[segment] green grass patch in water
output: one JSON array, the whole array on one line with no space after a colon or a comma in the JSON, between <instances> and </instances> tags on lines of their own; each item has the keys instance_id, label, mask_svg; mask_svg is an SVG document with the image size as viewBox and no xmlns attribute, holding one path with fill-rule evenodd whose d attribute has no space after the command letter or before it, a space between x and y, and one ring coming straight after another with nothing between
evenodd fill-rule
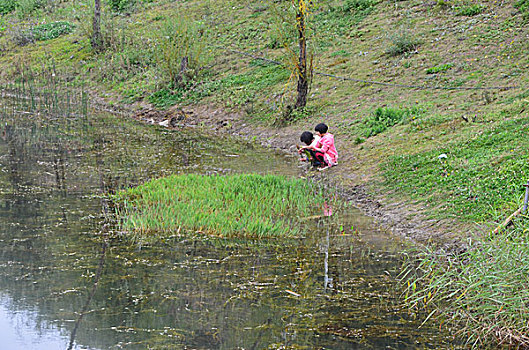
<instances>
[{"instance_id":1,"label":"green grass patch in water","mask_svg":"<svg viewBox=\"0 0 529 350\"><path fill-rule=\"evenodd\" d=\"M138 187L119 193L116 197L121 206L117 211L122 220L122 229L140 238L173 234L179 232L199 232L222 237L235 237L254 238L292 236L300 235L300 218L317 214L321 214L324 197L323 192L304 180L270 175L246 175L208 176L192 175L175 175L150 181Z\"/></svg>"}]
</instances>

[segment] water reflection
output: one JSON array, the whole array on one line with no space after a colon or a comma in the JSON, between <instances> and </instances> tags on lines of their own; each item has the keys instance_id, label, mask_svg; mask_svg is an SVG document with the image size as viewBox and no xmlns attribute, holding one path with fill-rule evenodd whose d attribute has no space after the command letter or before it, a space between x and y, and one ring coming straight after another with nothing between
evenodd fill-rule
<instances>
[{"instance_id":1,"label":"water reflection","mask_svg":"<svg viewBox=\"0 0 529 350\"><path fill-rule=\"evenodd\" d=\"M241 142L189 132L173 132L106 115L56 120L2 115L0 147L0 230L0 293L0 323L9 349L56 348L71 348L94 349L169 349L194 348L198 349L329 348L335 349L396 348L447 348L448 337L434 328L417 328L419 324L399 308L393 279L398 267L396 252L402 248L398 242L389 243L384 235L373 230L363 217L351 210L348 215L309 222L303 239L259 242L211 239L206 237L174 237L150 246L132 246L116 232L103 233L109 210L98 194L134 185L153 177L186 172L214 173L249 172L297 174L297 166L280 155L270 155ZM340 227L360 227L361 235Z\"/></svg>"}]
</instances>

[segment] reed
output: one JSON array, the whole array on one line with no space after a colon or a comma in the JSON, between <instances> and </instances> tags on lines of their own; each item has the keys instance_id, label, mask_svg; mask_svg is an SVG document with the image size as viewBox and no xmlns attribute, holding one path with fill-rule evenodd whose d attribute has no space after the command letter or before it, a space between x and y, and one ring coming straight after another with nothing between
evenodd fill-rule
<instances>
[{"instance_id":1,"label":"reed","mask_svg":"<svg viewBox=\"0 0 529 350\"><path fill-rule=\"evenodd\" d=\"M141 238L185 232L203 233L221 237L232 237L255 238L290 236L300 235L300 218L310 216L321 212L324 201L324 192L306 181L279 176L250 174L246 175L214 176L192 175L176 175L150 181L138 187L117 194L116 202L120 203L117 213L122 222L122 229L134 238Z\"/></svg>"},{"instance_id":2,"label":"reed","mask_svg":"<svg viewBox=\"0 0 529 350\"><path fill-rule=\"evenodd\" d=\"M439 319L444 323L459 329L459 335L470 347L482 349L493 344L505 345L518 348L529 348L529 273L529 224L519 221L515 227L501 233L469 241L466 250L460 253L451 253L443 250L425 251L408 261L401 278L406 290L406 302L411 309L428 309L429 315L425 322L431 317Z\"/></svg>"},{"instance_id":3,"label":"reed","mask_svg":"<svg viewBox=\"0 0 529 350\"><path fill-rule=\"evenodd\" d=\"M17 80L4 84L0 84L0 97L3 98L2 111L5 115L36 114L53 118L64 117L85 117L88 115L89 101L87 92L81 87L67 82L68 77L62 77L57 73L53 59L50 64L42 68L41 72L36 72L24 64L17 64Z\"/></svg>"}]
</instances>

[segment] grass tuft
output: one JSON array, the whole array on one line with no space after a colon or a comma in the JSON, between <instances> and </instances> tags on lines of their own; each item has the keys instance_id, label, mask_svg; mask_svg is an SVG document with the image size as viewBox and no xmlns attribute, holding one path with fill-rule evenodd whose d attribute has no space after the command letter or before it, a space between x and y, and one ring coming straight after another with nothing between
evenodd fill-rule
<instances>
[{"instance_id":1,"label":"grass tuft","mask_svg":"<svg viewBox=\"0 0 529 350\"><path fill-rule=\"evenodd\" d=\"M468 17L475 16L482 13L485 9L485 6L484 6L480 4L473 4L469 5L463 6L457 9L457 15L462 16L466 16Z\"/></svg>"},{"instance_id":2,"label":"grass tuft","mask_svg":"<svg viewBox=\"0 0 529 350\"><path fill-rule=\"evenodd\" d=\"M199 175L176 175L165 178L157 179L117 195L117 201L121 204L118 214L122 219L122 228L138 238L145 238L177 232L198 232L223 237L260 238L268 237L295 236L299 234L299 218L313 215L320 212L324 199L322 192L303 180L270 175L263 176L257 175L205 176Z\"/></svg>"},{"instance_id":3,"label":"grass tuft","mask_svg":"<svg viewBox=\"0 0 529 350\"><path fill-rule=\"evenodd\" d=\"M364 129L361 135L367 138L370 137L375 136L398 124L408 120L411 117L421 114L421 110L417 107L400 109L388 107L378 108L364 121Z\"/></svg>"},{"instance_id":4,"label":"grass tuft","mask_svg":"<svg viewBox=\"0 0 529 350\"><path fill-rule=\"evenodd\" d=\"M401 29L397 32L393 34L389 37L390 45L386 50L386 54L391 57L400 56L412 52L416 51L420 44L420 40L416 38L412 32L408 30Z\"/></svg>"},{"instance_id":5,"label":"grass tuft","mask_svg":"<svg viewBox=\"0 0 529 350\"><path fill-rule=\"evenodd\" d=\"M526 348L529 344L528 332L529 328L529 274L529 225L526 218L526 222L518 222L514 229L474 241L469 241L466 251L456 254L443 251L424 251L416 260L407 262L406 267L401 276L406 290L406 302L411 309L433 308L431 315L449 326L455 326L459 334L471 348L480 349L492 343L507 345L511 348Z\"/></svg>"},{"instance_id":6,"label":"grass tuft","mask_svg":"<svg viewBox=\"0 0 529 350\"><path fill-rule=\"evenodd\" d=\"M435 74L447 71L451 69L454 65L453 63L447 63L449 64L445 64L438 66L433 67L426 69L426 74Z\"/></svg>"},{"instance_id":7,"label":"grass tuft","mask_svg":"<svg viewBox=\"0 0 529 350\"><path fill-rule=\"evenodd\" d=\"M62 35L72 33L76 26L68 22L62 21L58 22L54 22L37 26L32 28L31 32L35 40L42 41L54 39L59 37Z\"/></svg>"}]
</instances>

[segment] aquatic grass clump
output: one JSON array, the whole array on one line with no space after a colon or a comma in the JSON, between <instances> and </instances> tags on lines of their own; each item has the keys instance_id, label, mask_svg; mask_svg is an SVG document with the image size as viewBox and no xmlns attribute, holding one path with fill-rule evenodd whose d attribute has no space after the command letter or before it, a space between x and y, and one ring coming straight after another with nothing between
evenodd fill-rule
<instances>
[{"instance_id":1,"label":"aquatic grass clump","mask_svg":"<svg viewBox=\"0 0 529 350\"><path fill-rule=\"evenodd\" d=\"M529 224L526 219L525 223L520 224L514 229L474 241L470 241L466 250L459 254L442 251L425 251L415 259L409 261L401 278L406 290L406 302L411 309L429 308L433 317L459 329L459 336L473 348L480 349L492 343L496 343L516 348L529 348Z\"/></svg>"},{"instance_id":2,"label":"aquatic grass clump","mask_svg":"<svg viewBox=\"0 0 529 350\"><path fill-rule=\"evenodd\" d=\"M324 199L322 191L303 180L271 175L247 175L209 176L188 174L190 175L176 175L151 181L117 195L117 202L121 203L118 214L122 219L122 229L130 233L137 234L140 238L184 231L204 233L222 237L239 237L250 238L294 236L299 234L299 218L309 216L321 211Z\"/></svg>"}]
</instances>

